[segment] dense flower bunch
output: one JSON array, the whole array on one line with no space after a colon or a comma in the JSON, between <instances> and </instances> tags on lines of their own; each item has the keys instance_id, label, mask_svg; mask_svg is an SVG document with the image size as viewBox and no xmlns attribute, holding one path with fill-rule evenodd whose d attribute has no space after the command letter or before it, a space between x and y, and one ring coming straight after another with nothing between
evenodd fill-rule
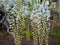
<instances>
[{"instance_id":1,"label":"dense flower bunch","mask_svg":"<svg viewBox=\"0 0 60 45\"><path fill-rule=\"evenodd\" d=\"M50 11L48 6L45 0L42 2L42 4L39 4L39 3L36 4L35 2L34 5L32 4L34 7L32 8L32 10L29 9L31 7L29 6L29 2L26 5L23 5L22 10L23 10L23 15L24 17L27 17L27 15L30 15L30 20L32 20L31 24L32 24L33 30L32 34L33 34L33 39L34 39L34 45L39 45L36 43L39 42L40 45L43 45L43 40L45 41L45 45L48 45L48 33L49 33L49 27L47 27L49 25L47 21L49 20L49 17L50 17ZM30 1L31 2L31 1ZM31 4L31 3L30 3ZM32 6L31 6L32 7ZM38 41L39 40L39 41Z\"/></svg>"},{"instance_id":2,"label":"dense flower bunch","mask_svg":"<svg viewBox=\"0 0 60 45\"><path fill-rule=\"evenodd\" d=\"M6 12L6 18L9 23L9 24L13 25L9 22L12 22L13 19L12 18L13 16L11 14L13 13L14 17L16 14L17 16L18 10L17 12L17 7L14 1L13 3L12 0L0 0L1 3L0 4L1 5L5 6L4 7L5 12L6 10L5 14Z\"/></svg>"},{"instance_id":3,"label":"dense flower bunch","mask_svg":"<svg viewBox=\"0 0 60 45\"><path fill-rule=\"evenodd\" d=\"M8 28L11 29L7 31L12 34L14 36L15 42L16 45L20 45L21 44L20 41L21 39L19 31L20 29L20 25L18 24L20 24L19 20L17 16L18 12L18 8L16 2L15 2L11 0L2 0L0 1L3 6L4 6L4 10L8 13L6 15L6 19L8 22Z\"/></svg>"},{"instance_id":4,"label":"dense flower bunch","mask_svg":"<svg viewBox=\"0 0 60 45\"><path fill-rule=\"evenodd\" d=\"M37 3L37 4L33 2L34 3L33 6L34 6L30 12L30 8L29 10L30 6L29 8L28 4L26 1L27 4L25 6L24 4L22 8L23 14L23 16L30 15L31 18L29 19L34 20L33 18L36 16L40 17L38 16L41 15L47 16L47 21L50 16L50 11L48 6L46 2L43 1L42 4ZM29 1L31 2L33 1ZM30 4L31 4L32 3L30 3Z\"/></svg>"}]
</instances>

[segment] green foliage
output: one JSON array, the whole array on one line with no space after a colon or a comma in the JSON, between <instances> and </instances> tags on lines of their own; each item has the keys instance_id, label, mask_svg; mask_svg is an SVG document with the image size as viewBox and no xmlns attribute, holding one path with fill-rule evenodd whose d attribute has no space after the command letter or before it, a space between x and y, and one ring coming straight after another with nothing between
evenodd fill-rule
<instances>
[{"instance_id":1,"label":"green foliage","mask_svg":"<svg viewBox=\"0 0 60 45\"><path fill-rule=\"evenodd\" d=\"M29 41L31 36L31 32L28 30L26 30L26 40Z\"/></svg>"},{"instance_id":2,"label":"green foliage","mask_svg":"<svg viewBox=\"0 0 60 45\"><path fill-rule=\"evenodd\" d=\"M25 31L23 31L22 30L21 35L24 35L25 33Z\"/></svg>"},{"instance_id":3,"label":"green foliage","mask_svg":"<svg viewBox=\"0 0 60 45\"><path fill-rule=\"evenodd\" d=\"M55 26L54 29L54 36L60 43L60 26Z\"/></svg>"},{"instance_id":4,"label":"green foliage","mask_svg":"<svg viewBox=\"0 0 60 45\"><path fill-rule=\"evenodd\" d=\"M21 32L21 35L26 35L26 40L29 41L31 36L32 36L32 32L28 30L25 30Z\"/></svg>"},{"instance_id":5,"label":"green foliage","mask_svg":"<svg viewBox=\"0 0 60 45\"><path fill-rule=\"evenodd\" d=\"M29 8L31 11L34 7L34 0L32 0L32 2L29 7Z\"/></svg>"},{"instance_id":6,"label":"green foliage","mask_svg":"<svg viewBox=\"0 0 60 45\"><path fill-rule=\"evenodd\" d=\"M60 26L54 26L54 32L60 31Z\"/></svg>"},{"instance_id":7,"label":"green foliage","mask_svg":"<svg viewBox=\"0 0 60 45\"><path fill-rule=\"evenodd\" d=\"M60 24L60 10L58 10L58 15L59 13L58 18L58 24Z\"/></svg>"},{"instance_id":8,"label":"green foliage","mask_svg":"<svg viewBox=\"0 0 60 45\"><path fill-rule=\"evenodd\" d=\"M50 8L50 14L53 14L55 12L55 8Z\"/></svg>"}]
</instances>

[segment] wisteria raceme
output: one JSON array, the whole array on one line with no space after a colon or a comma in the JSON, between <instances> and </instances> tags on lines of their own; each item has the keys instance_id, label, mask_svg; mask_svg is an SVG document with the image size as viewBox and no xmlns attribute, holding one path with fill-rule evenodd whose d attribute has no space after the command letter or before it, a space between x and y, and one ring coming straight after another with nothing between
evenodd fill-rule
<instances>
[{"instance_id":1,"label":"wisteria raceme","mask_svg":"<svg viewBox=\"0 0 60 45\"><path fill-rule=\"evenodd\" d=\"M48 6L45 0L41 3L43 4L36 3L38 4L34 4L34 8L30 11L30 9L28 14L28 8L30 8L26 5L24 7L26 6L27 8L24 8L23 13L24 14L27 14L28 15L29 13L30 17L30 21L31 19L32 21L33 33L32 31L33 35L34 45L38 45L38 42L39 42L39 45L44 45L42 44L48 45L48 39L49 29L47 28L50 28L46 26L49 25L47 23L49 22L47 22L50 15L49 7ZM27 15L25 15L23 15L25 16ZM36 28L35 26L36 24ZM36 35L36 33L37 33L37 34ZM43 44L43 42L44 42L44 43ZM39 41L38 41L38 40L39 40Z\"/></svg>"},{"instance_id":2,"label":"wisteria raceme","mask_svg":"<svg viewBox=\"0 0 60 45\"><path fill-rule=\"evenodd\" d=\"M5 5L4 3L3 6L4 4L4 8L7 12L7 14L6 18L9 24L7 25L9 25L8 28L11 29L7 31L9 32L14 36L15 42L16 45L20 45L21 43L20 44L21 39L19 29L20 31L20 25L18 24L20 24L19 20L17 16L18 13L17 8L19 8L15 6L18 4L13 4L13 1L12 3L8 0L4 0ZM12 34L10 30L12 30L13 33ZM7 3L7 1L8 1L8 2ZM10 3L9 4L9 2L10 2Z\"/></svg>"}]
</instances>

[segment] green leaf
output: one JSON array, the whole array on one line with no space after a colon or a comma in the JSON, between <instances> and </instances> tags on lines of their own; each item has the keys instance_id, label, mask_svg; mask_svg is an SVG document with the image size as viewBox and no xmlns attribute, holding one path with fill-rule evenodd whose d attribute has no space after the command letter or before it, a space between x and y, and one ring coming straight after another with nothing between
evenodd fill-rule
<instances>
[{"instance_id":1,"label":"green leaf","mask_svg":"<svg viewBox=\"0 0 60 45\"><path fill-rule=\"evenodd\" d=\"M34 0L32 0L32 4L31 2L29 9L32 10L34 7Z\"/></svg>"},{"instance_id":2,"label":"green leaf","mask_svg":"<svg viewBox=\"0 0 60 45\"><path fill-rule=\"evenodd\" d=\"M28 30L26 30L26 40L29 41L31 36L31 32Z\"/></svg>"}]
</instances>

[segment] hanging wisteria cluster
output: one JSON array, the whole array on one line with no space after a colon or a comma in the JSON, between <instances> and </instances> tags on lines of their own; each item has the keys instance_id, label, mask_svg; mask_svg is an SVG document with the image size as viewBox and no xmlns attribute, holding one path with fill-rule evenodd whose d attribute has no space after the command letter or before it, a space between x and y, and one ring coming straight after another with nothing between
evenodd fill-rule
<instances>
[{"instance_id":1,"label":"hanging wisteria cluster","mask_svg":"<svg viewBox=\"0 0 60 45\"><path fill-rule=\"evenodd\" d=\"M45 0L41 4L40 3L36 3L32 1L26 1L27 4L26 5L23 5L22 10L23 10L23 15L24 17L27 17L28 14L30 16L30 20L33 20L31 21L31 25L32 25L33 31L32 34L33 34L34 45L38 45L38 42L39 42L39 45L43 45L43 44L48 45L48 34L49 34L49 27L48 27L49 26L49 23L47 22L49 20L49 17L50 17L50 11L47 2ZM29 5L31 5L29 6ZM31 6L31 7L30 7ZM43 43L44 42L44 43Z\"/></svg>"},{"instance_id":2,"label":"hanging wisteria cluster","mask_svg":"<svg viewBox=\"0 0 60 45\"><path fill-rule=\"evenodd\" d=\"M19 20L17 16L18 12L18 8L16 2L15 0L15 2L12 0L0 0L1 3L0 4L4 6L4 10L6 11L6 19L8 23L8 30L7 31L14 36L15 42L16 45L20 45L21 44L20 41L21 39L19 29L20 31L20 25L18 24L20 24Z\"/></svg>"}]
</instances>

